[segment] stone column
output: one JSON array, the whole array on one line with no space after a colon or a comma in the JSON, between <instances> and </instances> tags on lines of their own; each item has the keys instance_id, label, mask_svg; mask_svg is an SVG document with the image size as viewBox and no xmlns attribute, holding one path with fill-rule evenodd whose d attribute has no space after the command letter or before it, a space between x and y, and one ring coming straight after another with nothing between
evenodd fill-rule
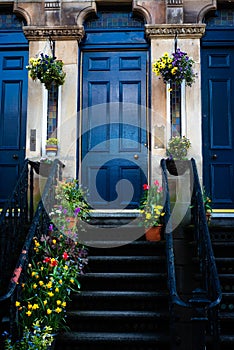
<instances>
[{"instance_id":1,"label":"stone column","mask_svg":"<svg viewBox=\"0 0 234 350\"><path fill-rule=\"evenodd\" d=\"M151 63L167 52L170 54L174 51L174 41L176 34L178 42L176 46L193 58L195 62L195 70L198 74L195 83L190 87L186 87L185 108L187 137L189 138L192 144L191 151L189 155L195 158L197 162L199 172L201 175L201 148L202 140L201 117L201 85L200 62L200 39L204 33L205 29L205 25L189 24L164 24L160 25L146 25L146 35L151 41ZM150 67L151 81L151 103L152 113L151 117L152 133L152 174L159 174L159 159L166 156L165 155L167 141L170 136L170 120L167 120L167 88L163 81L157 77L152 72L152 66ZM165 125L164 146L160 148L154 148L154 128L161 124Z\"/></svg>"},{"instance_id":2,"label":"stone column","mask_svg":"<svg viewBox=\"0 0 234 350\"><path fill-rule=\"evenodd\" d=\"M47 48L48 44L46 44L49 38L55 42L55 56L64 62L64 69L66 73L66 79L64 85L59 88L59 99L58 114L59 123L58 128L59 150L58 157L62 160L66 161L68 153L70 158L76 165L77 113L78 83L78 44L84 33L82 26L60 26L56 27L25 27L24 32L26 37L29 41L29 57L33 57ZM36 82L29 78L28 83L28 97L27 134L26 157L31 158L40 158L41 154L42 144L45 139L43 125L46 121L47 115L47 92L41 83L37 81ZM36 151L30 151L30 141L29 137L31 129L36 129ZM74 177L76 167L73 163L68 176Z\"/></svg>"}]
</instances>

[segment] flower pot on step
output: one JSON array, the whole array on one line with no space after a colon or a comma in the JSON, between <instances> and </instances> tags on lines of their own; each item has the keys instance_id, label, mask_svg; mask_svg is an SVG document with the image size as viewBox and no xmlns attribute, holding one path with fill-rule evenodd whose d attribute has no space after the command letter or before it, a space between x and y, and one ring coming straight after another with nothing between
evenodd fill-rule
<instances>
[{"instance_id":1,"label":"flower pot on step","mask_svg":"<svg viewBox=\"0 0 234 350\"><path fill-rule=\"evenodd\" d=\"M159 224L161 225L155 226L154 226L145 230L145 236L147 241L160 241L162 238L163 229L163 225Z\"/></svg>"}]
</instances>

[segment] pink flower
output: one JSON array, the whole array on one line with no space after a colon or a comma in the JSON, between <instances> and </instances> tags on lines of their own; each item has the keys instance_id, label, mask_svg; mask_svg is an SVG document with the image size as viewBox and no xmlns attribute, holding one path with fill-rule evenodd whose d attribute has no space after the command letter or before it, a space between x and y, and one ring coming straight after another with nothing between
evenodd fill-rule
<instances>
[{"instance_id":1,"label":"pink flower","mask_svg":"<svg viewBox=\"0 0 234 350\"><path fill-rule=\"evenodd\" d=\"M149 190L150 186L148 184L144 184L143 186L143 190Z\"/></svg>"},{"instance_id":2,"label":"pink flower","mask_svg":"<svg viewBox=\"0 0 234 350\"><path fill-rule=\"evenodd\" d=\"M155 186L159 186L159 181L157 180L155 180L154 183Z\"/></svg>"},{"instance_id":3,"label":"pink flower","mask_svg":"<svg viewBox=\"0 0 234 350\"><path fill-rule=\"evenodd\" d=\"M160 186L157 190L158 193L161 193L163 190L162 186Z\"/></svg>"}]
</instances>

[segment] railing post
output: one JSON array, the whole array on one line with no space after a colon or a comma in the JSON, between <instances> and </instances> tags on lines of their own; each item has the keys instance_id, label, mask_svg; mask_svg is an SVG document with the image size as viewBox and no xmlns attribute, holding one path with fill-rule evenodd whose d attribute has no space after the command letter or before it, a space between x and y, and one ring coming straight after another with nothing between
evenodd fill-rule
<instances>
[{"instance_id":1,"label":"railing post","mask_svg":"<svg viewBox=\"0 0 234 350\"><path fill-rule=\"evenodd\" d=\"M189 300L192 306L192 315L191 319L192 325L192 346L191 350L205 350L206 348L206 334L207 324L208 320L207 307L210 303L210 300L208 300L205 290L197 288L193 291L193 295L192 299Z\"/></svg>"}]
</instances>

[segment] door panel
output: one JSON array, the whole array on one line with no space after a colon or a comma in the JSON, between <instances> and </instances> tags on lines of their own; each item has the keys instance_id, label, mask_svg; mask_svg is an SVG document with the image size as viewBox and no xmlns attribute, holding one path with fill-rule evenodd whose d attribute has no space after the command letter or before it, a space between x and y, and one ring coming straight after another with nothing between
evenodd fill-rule
<instances>
[{"instance_id":1,"label":"door panel","mask_svg":"<svg viewBox=\"0 0 234 350\"><path fill-rule=\"evenodd\" d=\"M202 51L203 78L202 83L203 109L203 138L204 182L205 187L210 192L215 208L234 208L234 181L233 177L234 161L234 147L233 143L234 137L234 105L233 101L234 89L234 48L229 48L216 46L214 47L204 47Z\"/></svg>"},{"instance_id":2,"label":"door panel","mask_svg":"<svg viewBox=\"0 0 234 350\"><path fill-rule=\"evenodd\" d=\"M1 43L0 46L0 180L0 206L2 206L4 202L10 195L15 185L25 158L25 144L26 122L27 85L27 72L25 68L28 60L28 54L27 50L18 50L13 51L4 49L1 50ZM7 182L3 180L7 178Z\"/></svg>"},{"instance_id":3,"label":"door panel","mask_svg":"<svg viewBox=\"0 0 234 350\"><path fill-rule=\"evenodd\" d=\"M90 202L94 208L134 208L138 206L140 197L142 193L142 184L147 181L147 152L146 113L145 109L146 103L146 67L147 51L134 51L128 52L114 51L112 52L83 52L83 61L82 140L82 168L81 180L82 184L89 188L90 196Z\"/></svg>"}]
</instances>

